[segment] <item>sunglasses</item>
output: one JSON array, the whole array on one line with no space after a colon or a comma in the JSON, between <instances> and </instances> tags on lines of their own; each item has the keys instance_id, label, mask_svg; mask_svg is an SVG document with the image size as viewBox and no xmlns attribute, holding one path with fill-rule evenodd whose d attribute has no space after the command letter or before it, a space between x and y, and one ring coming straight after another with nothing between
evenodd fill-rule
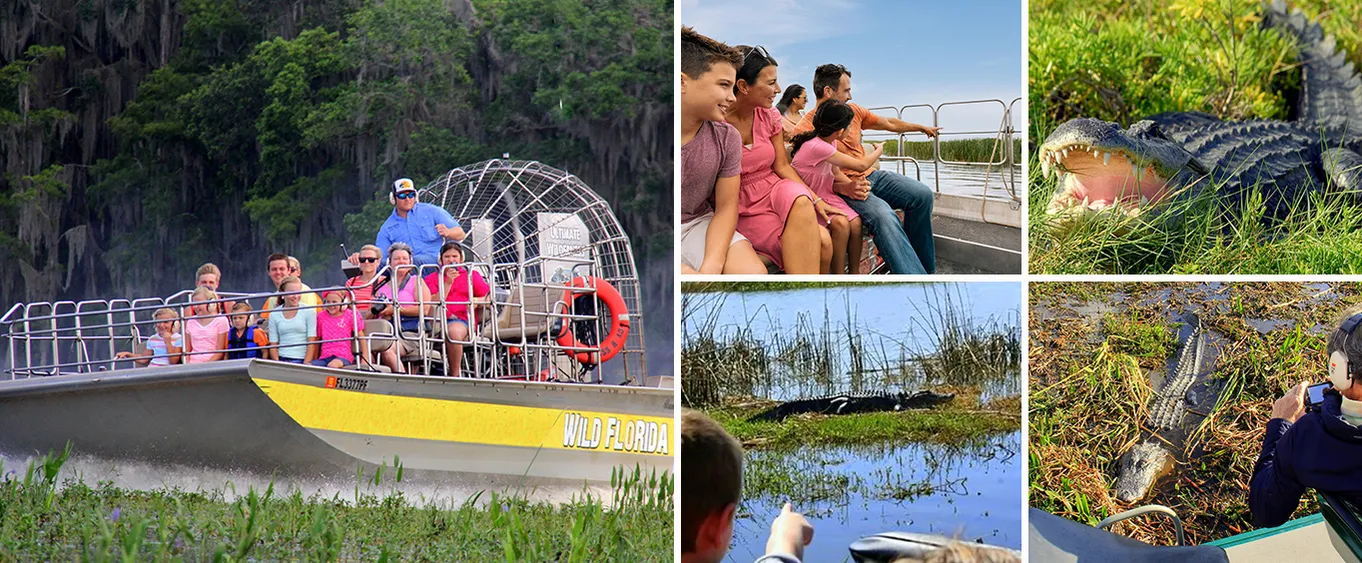
<instances>
[{"instance_id":1,"label":"sunglasses","mask_svg":"<svg viewBox=\"0 0 1362 563\"><path fill-rule=\"evenodd\" d=\"M417 192L404 192L402 193L396 194L395 198L404 200L414 198L417 196Z\"/></svg>"},{"instance_id":2,"label":"sunglasses","mask_svg":"<svg viewBox=\"0 0 1362 563\"><path fill-rule=\"evenodd\" d=\"M748 58L755 53L759 54L769 61L772 58L768 51L762 46L755 46L749 48L743 59L743 64L745 64Z\"/></svg>"},{"instance_id":3,"label":"sunglasses","mask_svg":"<svg viewBox=\"0 0 1362 563\"><path fill-rule=\"evenodd\" d=\"M359 257L358 259L360 263L376 263L381 259L374 257Z\"/></svg>"}]
</instances>

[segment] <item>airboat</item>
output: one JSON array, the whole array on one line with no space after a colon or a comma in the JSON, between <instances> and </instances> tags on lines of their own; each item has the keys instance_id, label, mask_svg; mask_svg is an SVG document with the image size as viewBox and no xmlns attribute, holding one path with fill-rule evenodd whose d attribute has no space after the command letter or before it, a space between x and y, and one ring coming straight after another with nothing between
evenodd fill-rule
<instances>
[{"instance_id":1,"label":"airboat","mask_svg":"<svg viewBox=\"0 0 1362 563\"><path fill-rule=\"evenodd\" d=\"M253 358L143 368L115 357L155 334L153 311L172 307L181 322L189 320L188 291L165 297L18 303L0 317L0 337L8 357L0 378L0 454L29 457L70 447L72 455L314 478L354 479L356 474L400 466L410 480L481 476L541 482L604 483L620 468L665 471L672 467L674 404L668 378L649 377L646 371L640 289L630 243L608 204L577 177L537 162L495 159L454 169L420 190L419 200L446 208L466 229L464 266L480 273L493 289L486 298L468 300L469 327L460 374L444 376L444 319L421 319L416 331L399 330L401 318L365 320L364 344L375 351L398 345L408 373L392 373L357 353L357 364L336 369ZM219 302L246 300L255 308L275 293L221 294ZM312 291L354 291L340 285ZM421 276L441 267L422 266ZM443 299L431 308L444 312ZM624 383L606 384L607 375ZM363 350L355 336L352 350Z\"/></svg>"}]
</instances>

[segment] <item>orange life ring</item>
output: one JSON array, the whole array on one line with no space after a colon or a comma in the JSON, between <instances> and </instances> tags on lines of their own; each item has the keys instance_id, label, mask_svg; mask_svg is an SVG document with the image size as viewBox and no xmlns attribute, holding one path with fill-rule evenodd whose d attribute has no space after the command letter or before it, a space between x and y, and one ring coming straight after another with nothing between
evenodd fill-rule
<instances>
[{"instance_id":1,"label":"orange life ring","mask_svg":"<svg viewBox=\"0 0 1362 563\"><path fill-rule=\"evenodd\" d=\"M608 361L622 350L626 342L630 327L628 312L621 294L609 283L604 279L588 276L574 278L568 285L575 288L595 288L595 298L609 309L610 315L607 333L600 341L598 348L600 357L596 358L596 353L583 351L571 353L580 364L596 365ZM593 347L577 340L571 328L573 322L569 319L563 319L556 340L557 344L564 347L583 348ZM566 289L562 300L568 304L569 310L576 296L589 294L588 291Z\"/></svg>"}]
</instances>

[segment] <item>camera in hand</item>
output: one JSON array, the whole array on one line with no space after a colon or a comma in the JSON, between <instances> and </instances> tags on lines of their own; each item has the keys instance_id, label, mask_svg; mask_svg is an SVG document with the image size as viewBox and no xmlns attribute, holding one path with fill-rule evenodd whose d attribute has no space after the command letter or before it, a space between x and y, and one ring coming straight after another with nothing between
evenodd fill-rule
<instances>
[{"instance_id":1,"label":"camera in hand","mask_svg":"<svg viewBox=\"0 0 1362 563\"><path fill-rule=\"evenodd\" d=\"M374 295L370 309L371 316L376 317L380 316L390 301L386 295Z\"/></svg>"}]
</instances>

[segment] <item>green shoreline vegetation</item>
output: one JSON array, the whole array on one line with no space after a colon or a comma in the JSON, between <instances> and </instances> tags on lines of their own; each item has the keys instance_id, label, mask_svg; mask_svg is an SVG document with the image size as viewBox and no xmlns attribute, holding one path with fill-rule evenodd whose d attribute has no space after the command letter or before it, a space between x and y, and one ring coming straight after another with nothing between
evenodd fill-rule
<instances>
[{"instance_id":1,"label":"green shoreline vegetation","mask_svg":"<svg viewBox=\"0 0 1362 563\"><path fill-rule=\"evenodd\" d=\"M1169 7L1155 0L1078 2L1073 0L1039 0L1031 5L1029 53L1030 163L1029 223L1032 273L1052 274L1091 273L1291 273L1295 274L1362 272L1362 206L1335 195L1310 198L1281 225L1263 225L1264 207L1259 197L1249 197L1240 208L1221 212L1212 186L1200 197L1174 203L1164 215L1178 220L1132 218L1107 212L1076 225L1056 225L1044 211L1058 186L1055 177L1041 177L1036 147L1058 125L1076 117L1094 117L1126 126L1146 116L1168 111L1206 111L1225 119L1288 119L1288 104L1301 87L1294 43L1274 30L1262 29L1259 0L1180 0ZM1353 23L1362 19L1362 5L1345 6L1321 0L1294 0L1287 3L1319 21L1354 65L1362 68L1362 32Z\"/></svg>"},{"instance_id":2,"label":"green shoreline vegetation","mask_svg":"<svg viewBox=\"0 0 1362 563\"><path fill-rule=\"evenodd\" d=\"M614 499L608 505L586 493L562 505L485 492L447 507L418 505L408 500L393 482L385 496L360 493L355 502L296 493L277 497L272 484L264 491L250 490L235 500L227 500L221 490L208 493L168 489L148 491L118 489L105 481L92 487L79 480L57 480L66 454L39 459L22 470L0 469L0 561L242 561L246 560L365 561L671 561L674 483L670 475L619 470L612 481Z\"/></svg>"},{"instance_id":3,"label":"green shoreline vegetation","mask_svg":"<svg viewBox=\"0 0 1362 563\"><path fill-rule=\"evenodd\" d=\"M981 163L1001 163L1005 158L1006 146L993 139L957 139L939 141L941 158L946 161ZM934 157L932 141L905 141L902 146L903 153L899 153L900 148L897 139L883 140L884 156L908 156L921 161L932 161ZM1023 155L1021 139L1013 139L1013 154L1018 166Z\"/></svg>"},{"instance_id":4,"label":"green shoreline vegetation","mask_svg":"<svg viewBox=\"0 0 1362 563\"><path fill-rule=\"evenodd\" d=\"M1156 504L1172 507L1185 522L1188 542L1196 545L1253 529L1247 503L1247 489L1274 400L1301 380L1323 380L1325 336L1338 311L1362 297L1362 284L1239 283L1120 283L1102 284L1045 282L1031 284L1029 431L1029 502L1034 507L1090 525L1130 507L1116 501L1111 492L1120 456L1146 436L1147 403L1155 391L1150 377L1162 377L1177 347L1178 313L1197 311L1206 327L1221 337L1211 378L1223 388L1213 408L1191 429L1181 449L1170 450L1177 461L1171 474L1160 479L1147 497L1133 505ZM1167 519L1145 518L1121 525L1117 532L1155 545L1173 545L1174 531ZM1302 517L1319 510L1309 494L1293 516Z\"/></svg>"}]
</instances>

